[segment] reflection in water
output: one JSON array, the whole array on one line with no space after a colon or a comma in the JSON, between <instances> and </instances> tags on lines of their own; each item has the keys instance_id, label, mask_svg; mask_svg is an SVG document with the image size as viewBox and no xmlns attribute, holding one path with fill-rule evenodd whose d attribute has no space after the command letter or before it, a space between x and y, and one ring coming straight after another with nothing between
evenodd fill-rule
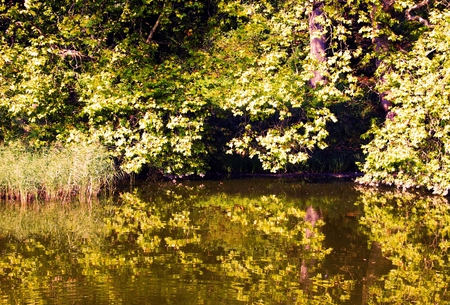
<instances>
[{"instance_id":1,"label":"reflection in water","mask_svg":"<svg viewBox=\"0 0 450 305\"><path fill-rule=\"evenodd\" d=\"M319 210L312 207L313 206L308 206L306 210L305 220L306 224L305 234L306 240L308 240L314 237L314 229L317 230L316 223L322 219L321 214ZM308 270L312 269L315 264L315 258L311 258L309 259L303 259L301 267L301 276L300 278L302 283L304 283L304 290L308 292L310 283L309 278ZM305 248L306 250L310 250L310 245L306 243Z\"/></svg>"},{"instance_id":2,"label":"reflection in water","mask_svg":"<svg viewBox=\"0 0 450 305\"><path fill-rule=\"evenodd\" d=\"M105 303L117 303L132 297L142 302L147 299L158 300L158 304L168 303L171 299L189 304L216 304L220 300L226 300L230 303L291 303L310 298L299 291L298 274L302 259L323 259L325 254L321 241L323 237L316 233L303 240L301 233L307 231L304 220L305 213L286 202L282 202L275 196L264 196L257 199L244 198L224 195L209 196L207 201L198 201L195 206L187 205L177 194L179 209L168 211L161 205L144 201L134 194L124 193L121 205L110 208L110 216L105 218L103 244L94 245L79 239L69 245L68 240L62 239L57 243L50 239L3 239L2 280L2 294L6 301L28 302L36 298L46 302ZM58 299L51 299L52 294L63 295ZM87 287L94 287L94 291L86 291Z\"/></svg>"},{"instance_id":3,"label":"reflection in water","mask_svg":"<svg viewBox=\"0 0 450 305\"><path fill-rule=\"evenodd\" d=\"M383 276L388 273L392 266L391 262L383 256L380 242L373 241L371 245L371 249L369 258L368 263L367 272L363 287L362 298L362 304L372 304L374 301L376 304L376 299L371 299L371 295L370 291L377 283L381 278Z\"/></svg>"},{"instance_id":4,"label":"reflection in water","mask_svg":"<svg viewBox=\"0 0 450 305\"><path fill-rule=\"evenodd\" d=\"M445 198L400 192L386 192L382 194L372 191L364 190L359 200L364 207L365 216L361 219L361 223L364 227L373 245L372 252L369 262L368 274L363 301L372 304L450 304L449 286L450 280L449 268L450 224L450 208ZM386 259L390 261L393 266L388 266Z\"/></svg>"},{"instance_id":5,"label":"reflection in water","mask_svg":"<svg viewBox=\"0 0 450 305\"><path fill-rule=\"evenodd\" d=\"M391 192L379 193L363 189L355 193L352 183L322 184L308 184L289 181L249 181L184 183L180 185L155 185L122 194L119 201L91 207L47 205L20 211L4 206L0 211L0 304L303 304L444 304L450 302L447 290L449 281L450 212L446 199Z\"/></svg>"},{"instance_id":6,"label":"reflection in water","mask_svg":"<svg viewBox=\"0 0 450 305\"><path fill-rule=\"evenodd\" d=\"M224 274L233 281L237 291L236 298L241 301L251 303L295 302L309 297L301 292L299 284L301 261L306 258L316 256L322 259L325 255L320 236L312 237L308 240L303 238L307 226L304 220L305 212L293 206L289 202L281 201L276 196L263 196L256 200L240 197L222 195L212 196L202 204L206 211L212 208L216 211L213 217L204 217L206 226L204 240L212 247L211 251L219 249L223 252L216 257L220 264L211 266L215 274ZM225 229L218 232L214 227Z\"/></svg>"}]
</instances>

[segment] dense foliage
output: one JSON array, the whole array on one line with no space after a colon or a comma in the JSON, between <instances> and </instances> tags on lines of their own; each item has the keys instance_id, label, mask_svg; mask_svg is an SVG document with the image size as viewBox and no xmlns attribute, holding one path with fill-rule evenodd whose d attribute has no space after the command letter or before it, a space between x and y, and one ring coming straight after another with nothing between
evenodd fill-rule
<instances>
[{"instance_id":1,"label":"dense foliage","mask_svg":"<svg viewBox=\"0 0 450 305\"><path fill-rule=\"evenodd\" d=\"M389 91L389 97L394 103L392 110L396 116L391 120L387 120L383 126L375 127L371 130L374 138L365 148L368 156L363 170L368 174L361 181L373 183L381 182L406 188L420 186L424 186L436 193L446 195L450 187L450 178L449 174L450 162L449 122L450 98L450 62L448 58L448 48L450 44L450 13L446 12L438 15L434 11L433 20L436 26L422 34L408 53L404 54L397 54L390 59L392 67L386 75L386 86Z\"/></svg>"},{"instance_id":2,"label":"dense foliage","mask_svg":"<svg viewBox=\"0 0 450 305\"><path fill-rule=\"evenodd\" d=\"M45 146L55 141L70 142L101 141L127 172L139 172L144 166L169 174L189 174L228 169L226 153L258 160L263 170L278 171L291 169L293 164L312 169L341 170L355 168L344 164L362 160L363 183L387 183L403 187L424 186L444 195L450 186L447 127L449 95L448 32L450 28L449 2L441 1L415 3L409 0L385 1L320 1L268 0L259 1L215 0L180 1L174 0L130 1L68 1L2 0L0 6L0 137L5 142L19 139L37 147ZM326 149L313 163L315 148ZM336 162L334 167L320 165L320 157L322 162ZM367 161L360 157L363 143Z\"/></svg>"}]
</instances>

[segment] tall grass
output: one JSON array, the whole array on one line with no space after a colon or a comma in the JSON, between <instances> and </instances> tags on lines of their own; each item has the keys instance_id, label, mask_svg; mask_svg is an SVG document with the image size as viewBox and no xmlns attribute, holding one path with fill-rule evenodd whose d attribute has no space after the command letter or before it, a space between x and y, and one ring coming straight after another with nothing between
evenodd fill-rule
<instances>
[{"instance_id":1,"label":"tall grass","mask_svg":"<svg viewBox=\"0 0 450 305\"><path fill-rule=\"evenodd\" d=\"M38 149L30 149L19 143L14 143L0 147L0 196L5 199L19 201L23 204L35 200L54 201L69 201L77 198L83 202L89 201L98 195L102 188L111 187L118 176L118 173L105 148L99 145L89 144L75 144L65 147L56 146Z\"/></svg>"}]
</instances>

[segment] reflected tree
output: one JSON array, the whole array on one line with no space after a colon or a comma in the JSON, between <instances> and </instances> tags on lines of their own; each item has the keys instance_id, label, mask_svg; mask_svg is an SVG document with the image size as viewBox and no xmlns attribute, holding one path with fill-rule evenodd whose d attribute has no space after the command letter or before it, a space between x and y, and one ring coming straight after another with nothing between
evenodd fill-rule
<instances>
[{"instance_id":1,"label":"reflected tree","mask_svg":"<svg viewBox=\"0 0 450 305\"><path fill-rule=\"evenodd\" d=\"M372 242L370 255L368 260L368 264L366 276L363 287L362 296L362 304L369 304L375 300L371 299L370 291L370 287L376 284L376 282L390 270L392 266L389 260L383 256L383 255L380 243L376 242Z\"/></svg>"},{"instance_id":2,"label":"reflected tree","mask_svg":"<svg viewBox=\"0 0 450 305\"><path fill-rule=\"evenodd\" d=\"M373 246L369 264L376 263L373 267L368 269L367 285L363 299L368 304L402 304L406 303L427 304L442 304L450 302L448 284L450 280L449 267L449 252L450 224L449 207L447 199L440 197L426 197L419 194L396 191L390 191L381 193L363 188L359 201L364 207L365 214L360 221ZM381 255L392 263L392 268L382 275L387 265Z\"/></svg>"},{"instance_id":3,"label":"reflected tree","mask_svg":"<svg viewBox=\"0 0 450 305\"><path fill-rule=\"evenodd\" d=\"M315 237L314 229L316 228L316 222L319 226L318 220L322 220L321 211L310 206L306 210L305 221L307 225L305 232L305 238L310 239ZM301 267L301 275L300 280L304 285L306 291L308 290L309 282L309 275L308 269L311 269L316 263L314 259L307 260L303 260ZM310 249L310 244L305 245L305 249Z\"/></svg>"},{"instance_id":4,"label":"reflected tree","mask_svg":"<svg viewBox=\"0 0 450 305\"><path fill-rule=\"evenodd\" d=\"M144 200L136 193L123 193L117 203L107 207L98 206L101 217L92 218L91 227L97 236L97 243L86 242L91 237L73 239L71 243L61 242L56 246L51 235L43 242L37 233L24 239L0 237L0 249L4 255L0 257L1 296L10 295L6 298L12 302L26 303L30 300L45 300L53 293L61 297L60 303L94 301L99 304L120 303L132 294L134 298L145 300L156 299L167 303L182 299L188 303L216 304L226 299L231 303L245 303L264 304L277 303L340 304L348 298L351 288L343 289L338 274L325 278L320 274L321 264L330 250L324 246L324 235L321 231L323 224L319 209L297 207L295 200L273 195L252 198L243 196L219 194L201 199L194 189L185 189L185 193L166 190L163 197L173 203L164 205L157 195L152 201ZM302 287L302 275L308 282L307 290ZM96 287L95 295L85 287ZM83 301L77 296L87 296Z\"/></svg>"}]
</instances>

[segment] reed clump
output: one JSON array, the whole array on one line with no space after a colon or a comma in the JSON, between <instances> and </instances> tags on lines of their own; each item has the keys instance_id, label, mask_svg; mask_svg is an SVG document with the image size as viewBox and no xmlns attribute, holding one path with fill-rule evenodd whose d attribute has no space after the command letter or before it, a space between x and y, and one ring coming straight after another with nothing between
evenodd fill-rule
<instances>
[{"instance_id":1,"label":"reed clump","mask_svg":"<svg viewBox=\"0 0 450 305\"><path fill-rule=\"evenodd\" d=\"M3 199L18 201L24 204L33 200L56 201L70 201L78 198L81 202L86 202L96 198L102 189L112 187L118 176L118 172L106 149L100 145L94 144L79 143L68 146L55 146L37 149L29 148L19 143L13 143L8 145L0 146L0 195Z\"/></svg>"}]
</instances>

